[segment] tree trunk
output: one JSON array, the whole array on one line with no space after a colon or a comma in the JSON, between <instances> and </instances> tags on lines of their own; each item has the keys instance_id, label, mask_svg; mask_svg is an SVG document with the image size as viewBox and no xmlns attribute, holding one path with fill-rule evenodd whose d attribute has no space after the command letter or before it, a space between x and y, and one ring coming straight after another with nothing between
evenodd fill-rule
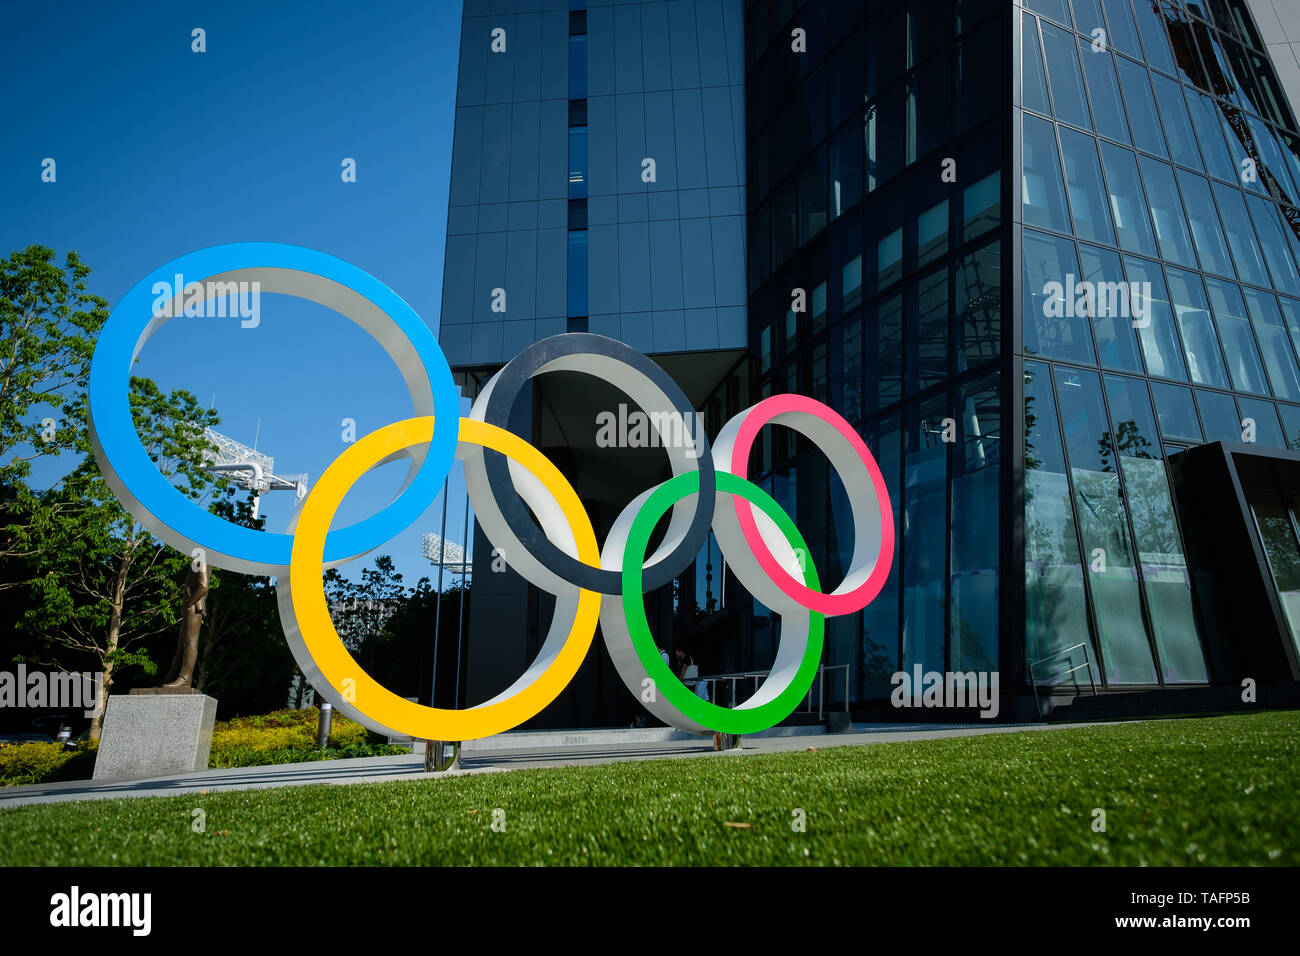
<instances>
[{"instance_id":1,"label":"tree trunk","mask_svg":"<svg viewBox=\"0 0 1300 956\"><path fill-rule=\"evenodd\" d=\"M100 697L97 715L93 717L89 732L90 739L98 744L115 668L113 660L113 656L118 647L120 640L126 585L132 558L132 551L128 544L128 550L121 556L117 573L114 581L110 609L106 646L103 659L103 678L100 690Z\"/></svg>"}]
</instances>

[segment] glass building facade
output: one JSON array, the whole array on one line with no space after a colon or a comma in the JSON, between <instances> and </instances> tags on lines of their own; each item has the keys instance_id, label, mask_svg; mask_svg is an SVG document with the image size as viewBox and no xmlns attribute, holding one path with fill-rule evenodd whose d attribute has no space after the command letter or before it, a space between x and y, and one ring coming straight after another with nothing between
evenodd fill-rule
<instances>
[{"instance_id":1,"label":"glass building facade","mask_svg":"<svg viewBox=\"0 0 1300 956\"><path fill-rule=\"evenodd\" d=\"M742 6L738 0L687 2L613 2L597 0L466 0L461 41L440 341L454 368L497 368L532 342L560 332L589 330L620 339L649 354L741 349L746 343Z\"/></svg>"},{"instance_id":2,"label":"glass building facade","mask_svg":"<svg viewBox=\"0 0 1300 956\"><path fill-rule=\"evenodd\" d=\"M443 339L455 368L498 367L525 344L564 328L604 332L657 355L743 347L740 359L696 390L710 436L737 409L774 393L799 392L829 403L859 430L886 475L898 531L892 571L881 595L859 614L828 620L824 665L848 665L849 683L826 681L825 704L884 719L918 717L890 706L897 672L998 672L1006 715L1023 714L1034 693L1145 691L1300 677L1300 203L1300 130L1247 0L809 0L655 0L534 14L567 42L569 76L539 101L567 131L567 216L542 224L541 206L566 194L553 169L526 182L543 197L523 281L542 288L541 246L568 284L542 319L540 290L530 319L505 318L445 294ZM706 675L770 666L780 623L732 583L713 543L651 614L666 643L685 643ZM798 522L823 582L837 582L854 548L848 497L823 456L792 431L774 426L763 431L750 472ZM514 232L485 233L483 172L462 170L462 127L488 149L473 117L501 107L465 100L469 46L510 16L466 9L447 270L485 286L509 264ZM538 92L533 79L499 91L516 106ZM589 723L622 723L628 714L605 706ZM657 154L657 182L643 182L639 162ZM543 227L567 233L567 241L541 241ZM473 201L457 179L479 177Z\"/></svg>"}]
</instances>

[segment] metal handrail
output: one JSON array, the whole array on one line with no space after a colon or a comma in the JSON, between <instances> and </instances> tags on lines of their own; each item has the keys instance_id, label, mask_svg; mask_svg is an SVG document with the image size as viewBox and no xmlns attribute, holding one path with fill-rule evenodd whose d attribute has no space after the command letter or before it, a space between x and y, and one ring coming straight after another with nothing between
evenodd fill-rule
<instances>
[{"instance_id":1,"label":"metal handrail","mask_svg":"<svg viewBox=\"0 0 1300 956\"><path fill-rule=\"evenodd\" d=\"M1084 651L1085 663L1068 669L1064 672L1067 676L1081 669L1087 668L1093 697L1097 695L1095 679L1093 674L1087 641L1072 646L1053 653L1036 660L1030 661L1027 668L1030 679L1035 701L1036 715L1041 718L1042 714L1037 682L1034 671L1036 666L1052 659L1071 654L1080 648ZM1074 682L1076 690L1079 686L1077 678Z\"/></svg>"},{"instance_id":2,"label":"metal handrail","mask_svg":"<svg viewBox=\"0 0 1300 956\"><path fill-rule=\"evenodd\" d=\"M757 690L757 682L770 675L770 670L763 670L711 675L694 679L693 683L704 683L709 686L710 699L716 703L713 686L724 681L731 681L731 706L735 707L737 700L736 687L740 680L755 680ZM845 669L845 684L844 707L845 713L850 711L849 702L851 671L849 663L838 665L819 665L816 677L819 685L819 697L817 710L818 720L822 719L825 708L825 687L824 672L828 670ZM805 702L806 712L812 713L812 687L810 686Z\"/></svg>"}]
</instances>

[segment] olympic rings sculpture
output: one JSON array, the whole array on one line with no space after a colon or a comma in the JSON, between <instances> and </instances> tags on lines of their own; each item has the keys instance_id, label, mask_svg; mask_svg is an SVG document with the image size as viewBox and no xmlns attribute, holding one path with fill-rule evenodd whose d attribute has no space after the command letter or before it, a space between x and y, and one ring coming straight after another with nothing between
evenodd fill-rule
<instances>
[{"instance_id":1,"label":"olympic rings sculpture","mask_svg":"<svg viewBox=\"0 0 1300 956\"><path fill-rule=\"evenodd\" d=\"M825 617L855 613L877 597L889 573L894 549L892 506L878 464L854 429L827 405L807 397L785 393L765 399L726 422L711 450L701 434L670 443L667 435L686 436L693 410L683 392L657 364L622 342L586 332L556 335L526 348L489 380L463 419L449 366L433 335L414 311L385 284L346 262L318 251L277 243L236 243L202 249L162 266L136 284L113 309L96 346L88 385L90 442L103 475L126 509L163 542L227 570L276 577L281 623L300 670L346 715L373 730L431 740L472 740L510 730L539 713L567 687L589 651L597 626L623 683L654 715L673 727L696 733L752 734L780 723L809 692L821 659ZM305 298L330 307L372 335L396 363L411 395L415 416L380 428L354 442L328 467L301 503L286 533L255 531L220 519L180 492L157 470L139 441L128 404L129 369L145 343L191 297L221 294L213 283L259 281L263 290ZM351 656L330 619L321 573L375 549L415 521L442 488L455 459L461 460L476 519L489 540L525 580L556 596L552 623L536 659L510 687L484 703L455 711L407 701L373 680ZM661 430L673 477L637 496L619 515L602 547L572 485L542 453L506 428L514 400L534 376L561 370L593 375L621 388ZM731 709L709 703L685 686L664 663L647 622L643 596L686 572L712 531L735 579L783 620L775 663L753 696ZM790 516L746 475L750 452L760 430L771 423L798 430L825 453L848 493L855 529L853 554L842 583L824 592L805 542ZM389 505L363 522L331 530L331 523L347 491L366 471L400 457L411 461L405 481ZM182 275L200 278L159 309L154 288ZM663 514L670 513L664 540L647 559L650 537Z\"/></svg>"}]
</instances>

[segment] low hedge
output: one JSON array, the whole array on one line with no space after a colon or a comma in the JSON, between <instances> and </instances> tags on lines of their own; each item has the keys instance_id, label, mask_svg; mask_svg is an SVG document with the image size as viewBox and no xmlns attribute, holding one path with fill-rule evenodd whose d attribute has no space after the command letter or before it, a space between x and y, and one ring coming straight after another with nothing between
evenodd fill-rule
<instances>
[{"instance_id":1,"label":"low hedge","mask_svg":"<svg viewBox=\"0 0 1300 956\"><path fill-rule=\"evenodd\" d=\"M404 748L388 745L361 725L337 714L332 719L329 749L321 751L315 744L319 712L316 708L282 711L219 722L214 726L208 768L228 768L304 762L316 760L388 755L410 752ZM70 751L57 742L24 742L0 746L0 786L7 786L87 779L92 775L97 745L85 741Z\"/></svg>"},{"instance_id":2,"label":"low hedge","mask_svg":"<svg viewBox=\"0 0 1300 956\"><path fill-rule=\"evenodd\" d=\"M83 743L74 750L65 748L63 744L52 741L0 744L0 786L56 782L91 778L97 747Z\"/></svg>"}]
</instances>

